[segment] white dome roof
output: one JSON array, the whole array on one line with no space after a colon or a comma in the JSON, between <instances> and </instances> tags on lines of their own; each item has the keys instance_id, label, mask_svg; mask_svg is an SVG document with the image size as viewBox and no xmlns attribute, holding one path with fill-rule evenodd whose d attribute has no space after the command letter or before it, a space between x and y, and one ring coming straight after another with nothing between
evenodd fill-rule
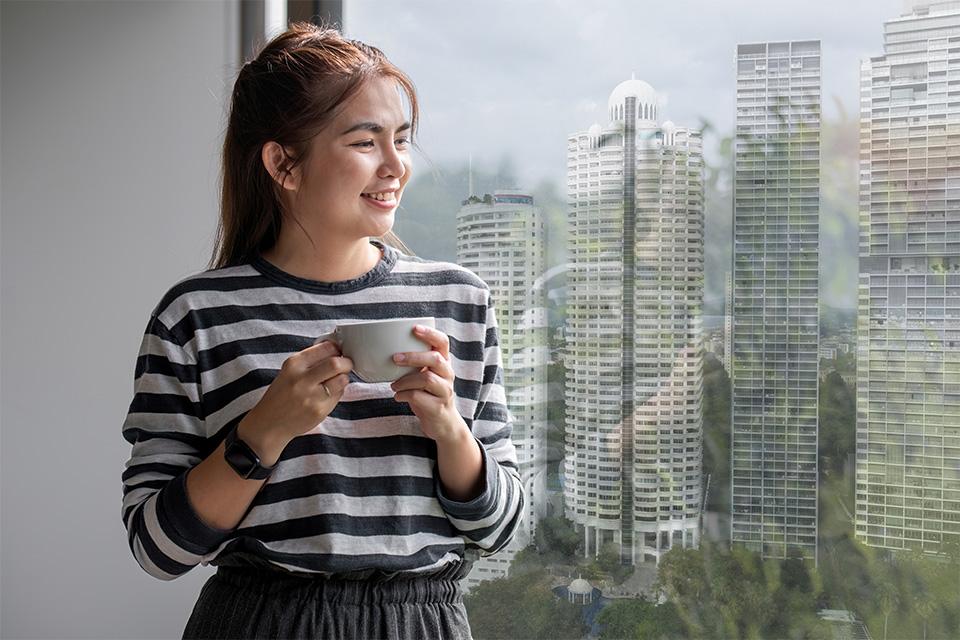
<instances>
[{"instance_id":1,"label":"white dome roof","mask_svg":"<svg viewBox=\"0 0 960 640\"><path fill-rule=\"evenodd\" d=\"M587 580L586 580L579 577L572 581L569 587L569 592L578 595L586 595L592 593L593 589Z\"/></svg>"},{"instance_id":2,"label":"white dome roof","mask_svg":"<svg viewBox=\"0 0 960 640\"><path fill-rule=\"evenodd\" d=\"M595 123L589 127L588 132L589 136L598 136L601 134L602 130L601 126L597 123Z\"/></svg>"},{"instance_id":3,"label":"white dome roof","mask_svg":"<svg viewBox=\"0 0 960 640\"><path fill-rule=\"evenodd\" d=\"M630 80L623 81L614 88L608 100L608 110L623 104L626 97L631 96L636 97L638 103L657 104L657 94L653 87L644 81L631 78Z\"/></svg>"}]
</instances>

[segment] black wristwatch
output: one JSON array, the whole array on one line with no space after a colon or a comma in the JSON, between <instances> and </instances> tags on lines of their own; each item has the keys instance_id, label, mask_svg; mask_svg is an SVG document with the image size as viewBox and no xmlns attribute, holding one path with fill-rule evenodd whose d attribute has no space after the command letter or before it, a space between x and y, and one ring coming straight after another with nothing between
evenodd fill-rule
<instances>
[{"instance_id":1,"label":"black wristwatch","mask_svg":"<svg viewBox=\"0 0 960 640\"><path fill-rule=\"evenodd\" d=\"M224 455L228 464L244 479L265 479L269 477L276 466L266 467L262 465L259 456L242 440L238 438L236 425L228 434L225 440L225 448Z\"/></svg>"}]
</instances>

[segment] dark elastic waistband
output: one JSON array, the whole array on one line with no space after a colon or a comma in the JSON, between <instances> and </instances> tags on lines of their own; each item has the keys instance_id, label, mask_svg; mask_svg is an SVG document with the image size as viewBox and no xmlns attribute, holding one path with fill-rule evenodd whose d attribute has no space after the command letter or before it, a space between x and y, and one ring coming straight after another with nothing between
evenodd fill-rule
<instances>
[{"instance_id":1,"label":"dark elastic waistband","mask_svg":"<svg viewBox=\"0 0 960 640\"><path fill-rule=\"evenodd\" d=\"M400 574L359 579L347 579L320 574L296 573L286 571L248 567L220 566L215 577L217 581L243 589L249 589L267 593L274 593L295 590L311 591L310 596L332 603L359 604L456 602L462 601L463 593L458 575L461 571L455 566L438 574L419 576L412 574Z\"/></svg>"}]
</instances>

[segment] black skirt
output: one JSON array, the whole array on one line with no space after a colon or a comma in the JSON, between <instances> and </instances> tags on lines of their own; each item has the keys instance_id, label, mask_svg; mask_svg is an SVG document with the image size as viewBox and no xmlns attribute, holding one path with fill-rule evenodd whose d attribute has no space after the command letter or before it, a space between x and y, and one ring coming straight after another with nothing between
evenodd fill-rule
<instances>
[{"instance_id":1,"label":"black skirt","mask_svg":"<svg viewBox=\"0 0 960 640\"><path fill-rule=\"evenodd\" d=\"M222 566L204 585L183 634L184 639L240 638L370 640L471 639L471 632L464 605L460 580L470 566L453 563L439 573L422 577L394 576L356 580L314 576L269 569Z\"/></svg>"}]
</instances>

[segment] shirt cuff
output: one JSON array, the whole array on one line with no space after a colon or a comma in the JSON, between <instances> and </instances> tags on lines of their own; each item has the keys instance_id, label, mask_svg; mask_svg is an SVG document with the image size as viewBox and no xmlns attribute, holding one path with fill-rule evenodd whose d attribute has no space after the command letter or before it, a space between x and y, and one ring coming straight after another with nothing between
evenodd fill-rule
<instances>
[{"instance_id":1,"label":"shirt cuff","mask_svg":"<svg viewBox=\"0 0 960 640\"><path fill-rule=\"evenodd\" d=\"M439 473L439 465L435 466L434 471L436 494L445 512L452 517L465 520L480 520L489 515L495 508L496 497L499 493L499 466L495 460L491 459L481 442L474 435L474 439L481 452L482 464L481 475L484 479L482 491L476 498L466 502L457 501L450 498L444 492Z\"/></svg>"},{"instance_id":2,"label":"shirt cuff","mask_svg":"<svg viewBox=\"0 0 960 640\"><path fill-rule=\"evenodd\" d=\"M205 555L215 548L232 533L232 531L211 527L202 520L190 503L186 489L186 471L172 480L162 489L158 498L158 517L165 526L165 531L174 533L177 538L172 540L184 550L197 555Z\"/></svg>"}]
</instances>

